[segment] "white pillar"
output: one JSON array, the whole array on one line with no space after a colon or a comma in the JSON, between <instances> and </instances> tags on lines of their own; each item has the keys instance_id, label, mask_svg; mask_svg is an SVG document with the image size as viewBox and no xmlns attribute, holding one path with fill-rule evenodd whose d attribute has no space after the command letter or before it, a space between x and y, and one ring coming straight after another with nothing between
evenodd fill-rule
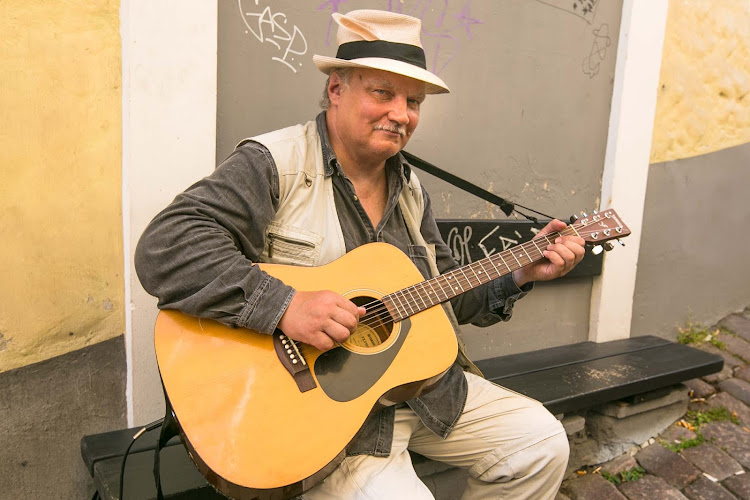
<instances>
[{"instance_id":1,"label":"white pillar","mask_svg":"<svg viewBox=\"0 0 750 500\"><path fill-rule=\"evenodd\" d=\"M133 255L137 241L148 222L180 192L193 182L211 172L215 168L217 69L217 37L218 5L216 1L194 0L145 1L141 0L122 0L121 7L123 109L123 209L126 300L126 349L128 365L127 396L128 424L132 426L149 422L163 416L164 408L162 390L154 355L153 326L157 311L156 301L143 290L133 269Z\"/></svg>"},{"instance_id":2,"label":"white pillar","mask_svg":"<svg viewBox=\"0 0 750 500\"><path fill-rule=\"evenodd\" d=\"M601 276L594 279L591 301L589 339L599 342L629 337L634 293L654 119L668 6L668 0L624 0L620 32L608 139L602 183L601 208L614 208L632 232L631 236L623 240L625 248L617 248L605 257Z\"/></svg>"}]
</instances>

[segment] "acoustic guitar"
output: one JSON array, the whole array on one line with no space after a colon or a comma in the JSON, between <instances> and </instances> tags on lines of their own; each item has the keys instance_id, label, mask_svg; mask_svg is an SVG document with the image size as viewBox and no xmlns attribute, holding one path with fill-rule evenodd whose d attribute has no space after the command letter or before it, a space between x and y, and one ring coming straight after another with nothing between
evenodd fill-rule
<instances>
[{"instance_id":1,"label":"acoustic guitar","mask_svg":"<svg viewBox=\"0 0 750 500\"><path fill-rule=\"evenodd\" d=\"M190 456L211 485L229 497L247 499L286 499L301 494L328 476L345 456L346 447L371 412L417 396L428 389L451 367L457 356L457 340L447 316L440 303L543 258L542 250L560 235L579 235L588 243L602 243L631 234L614 210L607 210L568 225L565 230L534 239L426 281L408 257L395 247L384 243L367 244L320 268L258 263L263 270L298 290L333 290L367 309L355 333L345 342L326 353L287 338L279 329L272 335L228 327L217 322L193 317L169 309L159 312L155 329L156 356L163 384Z\"/></svg>"}]
</instances>

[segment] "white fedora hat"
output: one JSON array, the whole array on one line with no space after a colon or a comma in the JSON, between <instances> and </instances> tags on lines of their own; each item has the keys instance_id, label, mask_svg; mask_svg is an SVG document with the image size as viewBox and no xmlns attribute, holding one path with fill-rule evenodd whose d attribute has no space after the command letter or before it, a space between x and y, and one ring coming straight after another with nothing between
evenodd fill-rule
<instances>
[{"instance_id":1,"label":"white fedora hat","mask_svg":"<svg viewBox=\"0 0 750 500\"><path fill-rule=\"evenodd\" d=\"M402 75L426 82L425 92L429 94L446 93L450 91L447 85L437 76L426 70L425 54L420 40L421 23L419 19L402 14L385 11L364 9L352 11L346 14L333 13L332 16L339 26L337 35L338 49L336 57L313 55L313 61L318 69L329 75L335 68L354 67L372 68Z\"/></svg>"}]
</instances>

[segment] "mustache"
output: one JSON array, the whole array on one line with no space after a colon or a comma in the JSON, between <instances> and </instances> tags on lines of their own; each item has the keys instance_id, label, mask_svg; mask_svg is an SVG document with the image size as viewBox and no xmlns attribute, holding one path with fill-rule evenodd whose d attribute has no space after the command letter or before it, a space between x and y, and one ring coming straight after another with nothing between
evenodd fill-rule
<instances>
[{"instance_id":1,"label":"mustache","mask_svg":"<svg viewBox=\"0 0 750 500\"><path fill-rule=\"evenodd\" d=\"M399 126L378 125L374 127L374 130L382 130L387 131L392 133L396 133L402 136L403 138L406 134L406 130L405 127Z\"/></svg>"}]
</instances>

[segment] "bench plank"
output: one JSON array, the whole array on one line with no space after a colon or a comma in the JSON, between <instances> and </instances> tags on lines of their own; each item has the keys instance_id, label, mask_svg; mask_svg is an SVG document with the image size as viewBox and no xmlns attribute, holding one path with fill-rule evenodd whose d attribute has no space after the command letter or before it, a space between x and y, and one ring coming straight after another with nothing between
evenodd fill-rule
<instances>
[{"instance_id":1,"label":"bench plank","mask_svg":"<svg viewBox=\"0 0 750 500\"><path fill-rule=\"evenodd\" d=\"M611 356L643 350L666 345L674 345L674 343L655 336L644 336L601 343L590 341L568 345L476 361L475 363L487 378L496 382L501 379L522 375L576 363L586 362Z\"/></svg>"},{"instance_id":2,"label":"bench plank","mask_svg":"<svg viewBox=\"0 0 750 500\"><path fill-rule=\"evenodd\" d=\"M542 402L553 413L558 414L584 409L608 402L647 392L721 370L724 361L719 357L684 345L669 343L622 354L616 354L578 362L562 363L558 366L544 370L535 369L527 373L506 376L488 377L493 382Z\"/></svg>"}]
</instances>

